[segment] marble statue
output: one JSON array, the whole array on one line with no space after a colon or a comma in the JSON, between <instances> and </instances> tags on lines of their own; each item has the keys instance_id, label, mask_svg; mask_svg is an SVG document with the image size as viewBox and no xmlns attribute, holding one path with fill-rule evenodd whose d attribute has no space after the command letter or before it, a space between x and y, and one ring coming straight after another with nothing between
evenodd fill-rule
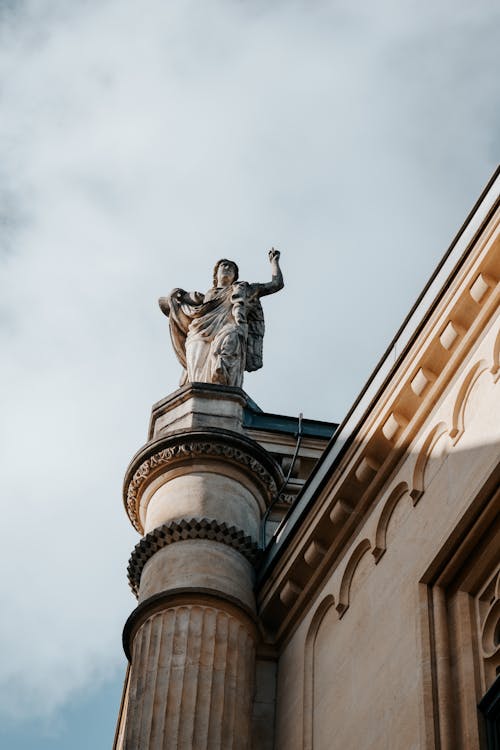
<instances>
[{"instance_id":1,"label":"marble statue","mask_svg":"<svg viewBox=\"0 0 500 750\"><path fill-rule=\"evenodd\" d=\"M171 338L176 355L183 368L180 385L190 382L203 382L242 387L244 371L254 371L262 367L262 351L264 331L264 318L260 297L279 291L285 285L279 263L280 252L273 248L268 252L273 277L268 283L250 283L238 280L238 266L232 260L220 259L215 266L213 276L213 285L205 295L198 292L189 293L176 287L168 296L159 298L160 309L169 319Z\"/></svg>"}]
</instances>

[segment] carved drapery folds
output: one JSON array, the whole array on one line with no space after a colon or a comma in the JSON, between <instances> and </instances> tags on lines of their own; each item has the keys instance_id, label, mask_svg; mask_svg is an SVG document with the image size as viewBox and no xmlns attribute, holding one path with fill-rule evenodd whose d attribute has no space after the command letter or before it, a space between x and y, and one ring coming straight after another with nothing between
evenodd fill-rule
<instances>
[{"instance_id":1,"label":"carved drapery folds","mask_svg":"<svg viewBox=\"0 0 500 750\"><path fill-rule=\"evenodd\" d=\"M214 269L212 287L204 294L197 292L191 294L179 288L159 300L160 309L169 319L170 334L175 353L183 369L180 384L199 382L241 387L245 370L251 372L262 367L262 343L264 335L264 316L260 298L283 289L283 278L279 263L280 252L273 248L268 252L272 271L272 280L266 283L251 283L239 281L239 270L234 262L224 258L218 261Z\"/></svg>"}]
</instances>

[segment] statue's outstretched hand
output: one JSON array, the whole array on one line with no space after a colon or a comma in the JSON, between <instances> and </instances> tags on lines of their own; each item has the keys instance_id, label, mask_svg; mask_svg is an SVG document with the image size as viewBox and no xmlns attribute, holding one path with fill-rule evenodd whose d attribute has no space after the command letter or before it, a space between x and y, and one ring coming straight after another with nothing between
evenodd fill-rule
<instances>
[{"instance_id":1,"label":"statue's outstretched hand","mask_svg":"<svg viewBox=\"0 0 500 750\"><path fill-rule=\"evenodd\" d=\"M277 261L279 261L280 255L280 251L276 249L273 246L269 252L269 258L270 262Z\"/></svg>"},{"instance_id":2,"label":"statue's outstretched hand","mask_svg":"<svg viewBox=\"0 0 500 750\"><path fill-rule=\"evenodd\" d=\"M169 295L162 297L158 300L160 307L162 311L166 316L170 316L170 314L172 303L182 304L187 293L183 290L179 288L176 288L171 291Z\"/></svg>"}]
</instances>

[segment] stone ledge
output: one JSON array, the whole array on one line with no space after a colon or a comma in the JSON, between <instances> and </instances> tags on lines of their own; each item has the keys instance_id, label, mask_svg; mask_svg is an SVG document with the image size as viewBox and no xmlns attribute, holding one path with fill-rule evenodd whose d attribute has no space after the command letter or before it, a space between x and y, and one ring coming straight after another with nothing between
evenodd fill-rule
<instances>
[{"instance_id":1,"label":"stone ledge","mask_svg":"<svg viewBox=\"0 0 500 750\"><path fill-rule=\"evenodd\" d=\"M137 597L142 573L145 565L155 552L170 544L190 539L203 539L215 541L234 548L253 564L257 562L259 551L258 544L236 527L205 518L193 518L188 520L173 521L158 527L141 539L132 552L127 569L129 584L135 596Z\"/></svg>"}]
</instances>

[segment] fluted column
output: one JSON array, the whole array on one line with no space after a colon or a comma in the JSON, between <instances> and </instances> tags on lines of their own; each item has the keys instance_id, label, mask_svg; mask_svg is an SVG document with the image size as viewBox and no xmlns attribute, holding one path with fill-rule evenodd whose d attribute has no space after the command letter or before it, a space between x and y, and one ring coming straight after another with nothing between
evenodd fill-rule
<instances>
[{"instance_id":1,"label":"fluted column","mask_svg":"<svg viewBox=\"0 0 500 750\"><path fill-rule=\"evenodd\" d=\"M130 679L130 699L138 708L128 720L124 745L125 750L177 748L182 749L198 748L246 750L249 746L251 705L255 648L251 626L229 612L205 605L190 604L169 608L152 615L141 625L134 639L133 662Z\"/></svg>"}]
</instances>

